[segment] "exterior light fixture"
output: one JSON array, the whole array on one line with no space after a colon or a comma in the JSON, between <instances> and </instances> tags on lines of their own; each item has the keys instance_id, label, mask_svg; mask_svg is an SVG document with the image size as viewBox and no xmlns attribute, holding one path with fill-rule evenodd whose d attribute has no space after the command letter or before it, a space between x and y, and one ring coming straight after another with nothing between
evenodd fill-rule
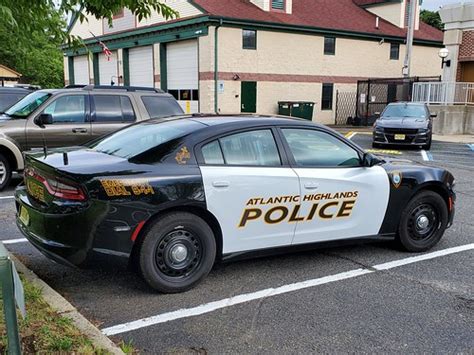
<instances>
[{"instance_id":1,"label":"exterior light fixture","mask_svg":"<svg viewBox=\"0 0 474 355\"><path fill-rule=\"evenodd\" d=\"M442 60L441 68L443 69L446 64L446 67L450 67L451 65L451 61L450 59L446 60L450 53L448 49L447 48L443 48L439 50L438 55Z\"/></svg>"}]
</instances>

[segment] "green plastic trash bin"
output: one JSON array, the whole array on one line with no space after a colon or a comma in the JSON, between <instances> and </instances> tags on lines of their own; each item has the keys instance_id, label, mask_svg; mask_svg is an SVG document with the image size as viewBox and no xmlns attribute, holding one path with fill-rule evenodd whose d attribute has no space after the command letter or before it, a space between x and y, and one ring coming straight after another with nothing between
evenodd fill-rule
<instances>
[{"instance_id":1,"label":"green plastic trash bin","mask_svg":"<svg viewBox=\"0 0 474 355\"><path fill-rule=\"evenodd\" d=\"M279 115L283 115L287 116L303 118L311 121L313 117L314 102L300 101L278 101L279 109Z\"/></svg>"}]
</instances>

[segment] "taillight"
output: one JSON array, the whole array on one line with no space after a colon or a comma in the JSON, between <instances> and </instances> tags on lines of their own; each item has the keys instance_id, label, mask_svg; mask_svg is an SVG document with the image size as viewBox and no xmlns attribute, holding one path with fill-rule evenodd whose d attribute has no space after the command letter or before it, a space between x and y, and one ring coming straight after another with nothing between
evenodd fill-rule
<instances>
[{"instance_id":1,"label":"taillight","mask_svg":"<svg viewBox=\"0 0 474 355\"><path fill-rule=\"evenodd\" d=\"M71 184L63 181L58 180L54 178L46 178L40 175L32 169L25 169L25 181L27 177L32 178L44 185L50 195L63 199L67 200L82 201L86 201L86 196L82 189Z\"/></svg>"}]
</instances>

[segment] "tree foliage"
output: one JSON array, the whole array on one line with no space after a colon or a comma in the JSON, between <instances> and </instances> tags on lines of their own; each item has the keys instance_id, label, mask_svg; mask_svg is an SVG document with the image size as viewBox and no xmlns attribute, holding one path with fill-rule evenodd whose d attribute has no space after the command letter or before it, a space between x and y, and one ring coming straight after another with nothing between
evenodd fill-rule
<instances>
[{"instance_id":1,"label":"tree foliage","mask_svg":"<svg viewBox=\"0 0 474 355\"><path fill-rule=\"evenodd\" d=\"M128 8L140 19L149 17L153 11L160 13L167 19L177 17L178 13L158 0L17 0L0 0L0 63L10 67L24 75L24 80L45 87L57 87L63 85L63 70L61 44L68 43L76 46L81 43L80 39L72 36L68 33L67 20L77 16L79 21L87 21L87 15L106 19L112 24L113 15L123 8Z\"/></svg>"},{"instance_id":2,"label":"tree foliage","mask_svg":"<svg viewBox=\"0 0 474 355\"><path fill-rule=\"evenodd\" d=\"M440 30L443 30L444 26L441 19L440 15L438 11L434 11L426 10L425 9L420 11L420 19L424 22Z\"/></svg>"}]
</instances>

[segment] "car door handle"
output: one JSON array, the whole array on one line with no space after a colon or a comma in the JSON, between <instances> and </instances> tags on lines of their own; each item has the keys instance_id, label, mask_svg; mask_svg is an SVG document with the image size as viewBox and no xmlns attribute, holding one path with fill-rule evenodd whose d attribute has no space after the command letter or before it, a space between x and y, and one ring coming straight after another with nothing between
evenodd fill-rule
<instances>
[{"instance_id":1,"label":"car door handle","mask_svg":"<svg viewBox=\"0 0 474 355\"><path fill-rule=\"evenodd\" d=\"M87 129L85 128L73 128L72 131L74 133L87 133Z\"/></svg>"},{"instance_id":2,"label":"car door handle","mask_svg":"<svg viewBox=\"0 0 474 355\"><path fill-rule=\"evenodd\" d=\"M217 188L222 188L229 187L230 183L226 181L216 181L212 183L212 187L213 186Z\"/></svg>"},{"instance_id":3,"label":"car door handle","mask_svg":"<svg viewBox=\"0 0 474 355\"><path fill-rule=\"evenodd\" d=\"M319 188L319 184L314 182L308 182L304 184L305 189L312 190L318 189Z\"/></svg>"}]
</instances>

